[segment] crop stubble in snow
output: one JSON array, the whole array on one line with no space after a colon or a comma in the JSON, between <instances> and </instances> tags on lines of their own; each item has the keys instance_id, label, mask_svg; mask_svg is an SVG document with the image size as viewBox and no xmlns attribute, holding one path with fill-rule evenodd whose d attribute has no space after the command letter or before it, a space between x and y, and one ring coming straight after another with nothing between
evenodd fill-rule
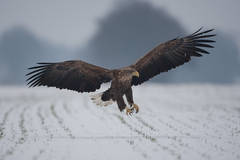
<instances>
[{"instance_id":1,"label":"crop stubble in snow","mask_svg":"<svg viewBox=\"0 0 240 160\"><path fill-rule=\"evenodd\" d=\"M17 87L0 87L0 160L29 159L35 160L40 159L68 159L72 160L83 159L160 159L187 160L198 159L209 160L213 159L224 160L230 160L240 159L240 85L234 85L157 85L153 84L134 88L134 97L135 101L140 107L140 112L129 117L119 112L115 104L108 107L99 107L92 104L88 95L64 90L41 88L36 88L32 89Z\"/></svg>"}]
</instances>

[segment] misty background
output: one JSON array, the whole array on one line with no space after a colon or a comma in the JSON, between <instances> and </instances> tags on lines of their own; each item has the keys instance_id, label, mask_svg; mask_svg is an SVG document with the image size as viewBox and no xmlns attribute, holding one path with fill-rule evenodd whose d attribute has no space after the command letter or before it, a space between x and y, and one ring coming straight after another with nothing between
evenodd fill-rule
<instances>
[{"instance_id":1,"label":"misty background","mask_svg":"<svg viewBox=\"0 0 240 160\"><path fill-rule=\"evenodd\" d=\"M204 26L204 30L214 28L217 35L214 39L216 41L214 49L209 49L210 55L205 55L200 58L194 58L191 62L171 71L167 73L162 73L151 81L166 83L219 83L224 84L235 83L239 83L240 77L240 61L239 57L240 45L240 31L237 19L239 14L238 7L240 2L232 0L232 3L223 1L208 1L204 0L200 2L185 0L178 2L164 0L160 1L150 0L152 1L134 0L130 2L117 0L89 1L90 2L76 1L34 1L24 0L20 2L15 0L6 1L0 0L0 21L2 25L0 27L0 85L18 85L25 84L25 75L28 67L35 65L36 62L51 62L75 59L80 59L101 66L109 68L117 68L132 64L138 59L158 44L177 37L189 34Z\"/></svg>"}]
</instances>

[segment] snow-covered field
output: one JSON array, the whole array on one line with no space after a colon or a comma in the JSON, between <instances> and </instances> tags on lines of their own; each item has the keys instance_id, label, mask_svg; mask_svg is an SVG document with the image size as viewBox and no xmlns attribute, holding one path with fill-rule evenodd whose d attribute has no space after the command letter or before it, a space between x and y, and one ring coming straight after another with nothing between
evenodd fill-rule
<instances>
[{"instance_id":1,"label":"snow-covered field","mask_svg":"<svg viewBox=\"0 0 240 160\"><path fill-rule=\"evenodd\" d=\"M233 160L240 159L240 85L154 85L153 84L133 88L135 102L140 106L140 112L131 117L118 111L116 104L106 107L99 107L92 103L88 94L79 94L76 92L55 89L43 88L0 87L0 160L85 160L109 160L114 159L118 160L127 159L137 160L145 159L168 160Z\"/></svg>"}]
</instances>

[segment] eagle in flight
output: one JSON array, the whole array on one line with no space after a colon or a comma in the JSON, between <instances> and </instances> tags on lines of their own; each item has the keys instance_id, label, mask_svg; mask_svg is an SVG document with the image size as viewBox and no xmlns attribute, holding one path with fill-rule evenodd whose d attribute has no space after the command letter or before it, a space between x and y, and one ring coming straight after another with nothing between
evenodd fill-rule
<instances>
[{"instance_id":1,"label":"eagle in flight","mask_svg":"<svg viewBox=\"0 0 240 160\"><path fill-rule=\"evenodd\" d=\"M56 87L62 89L68 89L80 92L93 92L100 88L102 83L111 82L110 88L103 92L92 96L91 98L97 105L106 106L115 102L116 102L120 111L126 110L126 114L130 115L139 111L138 105L134 103L132 88L133 85L137 86L157 75L162 72L166 72L183 64L190 61L192 56L200 57L203 54L210 54L205 50L201 48L214 48L209 44L215 42L214 40L208 39L215 36L215 34L209 34L214 29L203 31L201 28L189 36L174 39L158 45L137 61L136 63L129 66L117 69L108 69L101 67L79 60L67 61L56 63L40 63L36 66L29 68L32 71L25 75L29 76L27 80L29 87L41 86ZM129 107L125 103L123 97L125 94Z\"/></svg>"}]
</instances>

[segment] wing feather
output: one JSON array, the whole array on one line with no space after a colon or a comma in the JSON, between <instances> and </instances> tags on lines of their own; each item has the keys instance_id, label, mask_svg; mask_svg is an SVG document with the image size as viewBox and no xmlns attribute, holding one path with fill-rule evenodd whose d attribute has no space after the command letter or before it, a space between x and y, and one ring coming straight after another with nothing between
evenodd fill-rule
<instances>
[{"instance_id":1,"label":"wing feather","mask_svg":"<svg viewBox=\"0 0 240 160\"><path fill-rule=\"evenodd\" d=\"M112 80L112 74L111 70L110 70L100 67L78 60L79 61L68 61L56 63L38 63L38 66L30 67L31 72L25 75L28 76L27 80L29 87L43 86L54 87L62 89L68 89L80 92L92 92L100 88L101 84Z\"/></svg>"},{"instance_id":2,"label":"wing feather","mask_svg":"<svg viewBox=\"0 0 240 160\"><path fill-rule=\"evenodd\" d=\"M192 56L199 57L203 55L201 54L209 54L209 52L202 48L213 48L213 46L207 43L214 43L215 41L207 38L215 37L215 34L207 34L213 31L213 29L208 30L204 31L201 32L202 28L201 28L189 36L188 36L181 38L176 38L167 42L163 43L159 45L144 56L138 60L135 64L131 65L131 67L135 68L139 73L140 77L138 78L133 78L132 83L132 85L138 85L148 80L153 77L162 72L167 72L167 71L183 64L190 61Z\"/></svg>"}]
</instances>

